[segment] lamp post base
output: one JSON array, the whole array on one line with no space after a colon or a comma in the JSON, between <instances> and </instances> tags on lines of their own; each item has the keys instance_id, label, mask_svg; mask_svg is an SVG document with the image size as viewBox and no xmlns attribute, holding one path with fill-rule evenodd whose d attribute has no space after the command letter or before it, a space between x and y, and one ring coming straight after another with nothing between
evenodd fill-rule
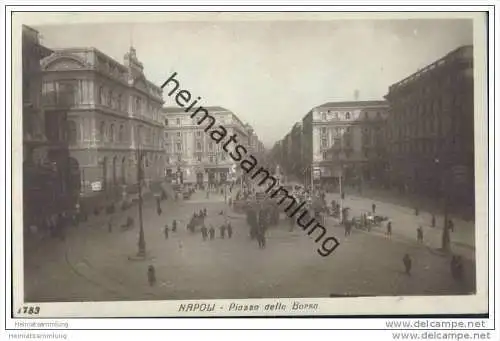
<instances>
[{"instance_id":1,"label":"lamp post base","mask_svg":"<svg viewBox=\"0 0 500 341\"><path fill-rule=\"evenodd\" d=\"M154 259L152 256L147 253L143 254L137 254L130 256L129 256L126 258L130 261L145 261Z\"/></svg>"}]
</instances>

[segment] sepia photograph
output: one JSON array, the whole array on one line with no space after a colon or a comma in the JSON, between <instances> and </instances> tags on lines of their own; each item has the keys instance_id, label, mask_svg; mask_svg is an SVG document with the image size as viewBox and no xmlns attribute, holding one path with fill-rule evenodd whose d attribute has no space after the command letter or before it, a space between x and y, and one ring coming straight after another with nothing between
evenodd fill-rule
<instances>
[{"instance_id":1,"label":"sepia photograph","mask_svg":"<svg viewBox=\"0 0 500 341\"><path fill-rule=\"evenodd\" d=\"M480 13L294 13L126 13L103 20L105 13L19 13L13 15L13 60L19 81L13 85L12 133L13 171L13 265L14 317L54 317L227 315L343 315L419 313L447 313L452 305L460 312L488 313L488 233L486 16ZM142 309L131 312L134 302L141 302Z\"/></svg>"}]
</instances>

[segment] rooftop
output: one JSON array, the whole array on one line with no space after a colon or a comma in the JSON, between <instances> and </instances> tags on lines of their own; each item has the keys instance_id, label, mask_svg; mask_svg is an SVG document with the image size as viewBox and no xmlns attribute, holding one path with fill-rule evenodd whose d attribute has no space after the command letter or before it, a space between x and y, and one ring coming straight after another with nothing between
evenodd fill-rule
<instances>
[{"instance_id":1,"label":"rooftop","mask_svg":"<svg viewBox=\"0 0 500 341\"><path fill-rule=\"evenodd\" d=\"M393 84L389 87L389 91L395 88L406 84L417 79L433 70L437 67L443 66L452 59L455 55L459 55L467 50L470 50L474 47L471 45L465 45L457 48L446 54L446 55L421 69L398 82Z\"/></svg>"},{"instance_id":2,"label":"rooftop","mask_svg":"<svg viewBox=\"0 0 500 341\"><path fill-rule=\"evenodd\" d=\"M332 102L328 102L316 107L315 109L324 108L333 108L354 107L365 107L376 106L387 105L387 102L383 100L380 100L376 101L354 101Z\"/></svg>"}]
</instances>

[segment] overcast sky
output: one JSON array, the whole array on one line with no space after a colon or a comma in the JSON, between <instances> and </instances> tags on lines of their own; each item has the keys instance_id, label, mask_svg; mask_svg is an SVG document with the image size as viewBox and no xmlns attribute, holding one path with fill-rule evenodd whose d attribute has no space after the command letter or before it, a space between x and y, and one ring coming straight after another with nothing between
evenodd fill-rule
<instances>
[{"instance_id":1,"label":"overcast sky","mask_svg":"<svg viewBox=\"0 0 500 341\"><path fill-rule=\"evenodd\" d=\"M428 19L424 20L348 20L314 21L179 22L136 24L111 24L34 26L43 35L43 44L51 48L80 47L95 47L121 63L132 41L148 79L160 86L175 70L182 87L203 98L199 103L206 106L219 105L231 110L243 120L251 124L267 147L283 137L310 109L325 102L354 100L354 90L359 89L359 100L381 100L391 84L400 80L459 46L473 43L472 21L451 19L445 20ZM164 92L165 106L176 106Z\"/></svg>"}]
</instances>

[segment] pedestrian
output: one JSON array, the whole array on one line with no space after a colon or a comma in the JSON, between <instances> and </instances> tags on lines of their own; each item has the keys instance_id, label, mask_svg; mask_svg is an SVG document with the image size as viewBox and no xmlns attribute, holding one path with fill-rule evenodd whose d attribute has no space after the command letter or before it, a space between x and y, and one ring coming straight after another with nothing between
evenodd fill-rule
<instances>
[{"instance_id":1,"label":"pedestrian","mask_svg":"<svg viewBox=\"0 0 500 341\"><path fill-rule=\"evenodd\" d=\"M206 227L204 223L201 228L201 232L203 240L203 241L207 241L206 240L208 236L207 228Z\"/></svg>"},{"instance_id":2,"label":"pedestrian","mask_svg":"<svg viewBox=\"0 0 500 341\"><path fill-rule=\"evenodd\" d=\"M176 232L177 228L177 221L174 219L172 223L172 232Z\"/></svg>"},{"instance_id":3,"label":"pedestrian","mask_svg":"<svg viewBox=\"0 0 500 341\"><path fill-rule=\"evenodd\" d=\"M423 230L422 226L419 226L417 229L417 240L419 243L423 243Z\"/></svg>"},{"instance_id":4,"label":"pedestrian","mask_svg":"<svg viewBox=\"0 0 500 341\"><path fill-rule=\"evenodd\" d=\"M220 231L220 237L221 239L225 239L225 234L226 226L223 224L219 227Z\"/></svg>"},{"instance_id":5,"label":"pedestrian","mask_svg":"<svg viewBox=\"0 0 500 341\"><path fill-rule=\"evenodd\" d=\"M390 221L388 221L387 226L387 230L386 234L387 236L391 236L392 234L392 222Z\"/></svg>"},{"instance_id":6,"label":"pedestrian","mask_svg":"<svg viewBox=\"0 0 500 341\"><path fill-rule=\"evenodd\" d=\"M168 225L169 224L165 225L164 230L165 239L168 239L169 237L169 230Z\"/></svg>"},{"instance_id":7,"label":"pedestrian","mask_svg":"<svg viewBox=\"0 0 500 341\"><path fill-rule=\"evenodd\" d=\"M450 218L448 221L448 227L451 232L454 232L454 224L452 220Z\"/></svg>"},{"instance_id":8,"label":"pedestrian","mask_svg":"<svg viewBox=\"0 0 500 341\"><path fill-rule=\"evenodd\" d=\"M433 229L436 225L436 219L434 214L433 213L431 220L431 227L433 227Z\"/></svg>"},{"instance_id":9,"label":"pedestrian","mask_svg":"<svg viewBox=\"0 0 500 341\"><path fill-rule=\"evenodd\" d=\"M405 254L403 258L404 268L405 266L405 273L409 276L411 276L412 261L409 255L410 254Z\"/></svg>"},{"instance_id":10,"label":"pedestrian","mask_svg":"<svg viewBox=\"0 0 500 341\"><path fill-rule=\"evenodd\" d=\"M230 222L228 222L227 225L228 238L231 239L232 237L233 232L232 227Z\"/></svg>"},{"instance_id":11,"label":"pedestrian","mask_svg":"<svg viewBox=\"0 0 500 341\"><path fill-rule=\"evenodd\" d=\"M148 276L148 282L150 286L154 286L156 282L156 280L155 269L153 265L149 265L147 274Z\"/></svg>"},{"instance_id":12,"label":"pedestrian","mask_svg":"<svg viewBox=\"0 0 500 341\"><path fill-rule=\"evenodd\" d=\"M203 217L206 217L207 215L207 210L205 207L203 210Z\"/></svg>"},{"instance_id":13,"label":"pedestrian","mask_svg":"<svg viewBox=\"0 0 500 341\"><path fill-rule=\"evenodd\" d=\"M459 255L455 256L453 256L452 261L452 265L451 263L452 269L452 274L455 280L461 281L463 278L463 260L461 256Z\"/></svg>"},{"instance_id":14,"label":"pedestrian","mask_svg":"<svg viewBox=\"0 0 500 341\"><path fill-rule=\"evenodd\" d=\"M372 213L375 213L376 211L376 205L374 202L372 205Z\"/></svg>"},{"instance_id":15,"label":"pedestrian","mask_svg":"<svg viewBox=\"0 0 500 341\"><path fill-rule=\"evenodd\" d=\"M215 236L215 230L213 226L211 225L210 229L209 230L210 240L214 240Z\"/></svg>"},{"instance_id":16,"label":"pedestrian","mask_svg":"<svg viewBox=\"0 0 500 341\"><path fill-rule=\"evenodd\" d=\"M158 216L161 216L162 212L162 210L160 206L157 207L157 212Z\"/></svg>"}]
</instances>

